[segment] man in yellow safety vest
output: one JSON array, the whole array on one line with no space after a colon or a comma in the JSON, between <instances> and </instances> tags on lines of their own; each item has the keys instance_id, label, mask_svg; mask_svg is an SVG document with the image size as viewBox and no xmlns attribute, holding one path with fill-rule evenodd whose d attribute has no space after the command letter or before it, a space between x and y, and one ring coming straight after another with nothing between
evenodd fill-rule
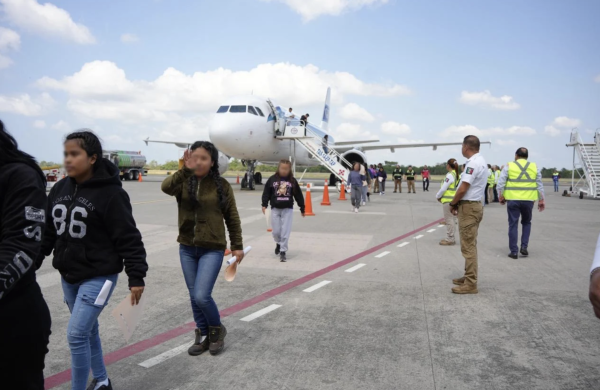
<instances>
[{"instance_id":1,"label":"man in yellow safety vest","mask_svg":"<svg viewBox=\"0 0 600 390\"><path fill-rule=\"evenodd\" d=\"M497 188L499 195L501 204L507 204L507 209L509 220L509 234L510 258L517 259L519 250L518 245L518 223L521 218L522 232L520 253L522 257L528 257L528 247L531 228L532 212L535 201L539 199L538 208L541 213L545 208L545 198L541 172L538 168L536 163L528 161L528 149L523 147L517 150L514 162L509 162L502 172L499 178Z\"/></svg>"}]
</instances>

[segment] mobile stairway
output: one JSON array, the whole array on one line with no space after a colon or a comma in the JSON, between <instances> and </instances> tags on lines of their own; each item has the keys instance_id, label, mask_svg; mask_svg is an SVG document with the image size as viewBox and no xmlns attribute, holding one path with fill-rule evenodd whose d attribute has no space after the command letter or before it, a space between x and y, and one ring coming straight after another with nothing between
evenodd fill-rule
<instances>
[{"instance_id":1,"label":"mobile stairway","mask_svg":"<svg viewBox=\"0 0 600 390\"><path fill-rule=\"evenodd\" d=\"M574 148L573 153L573 170L571 186L571 191L579 194L582 199L584 195L595 198L600 198L600 129L595 132L593 143L584 143L577 129L573 129L570 138L570 142L565 146ZM576 183L575 177L576 173L579 177Z\"/></svg>"}]
</instances>

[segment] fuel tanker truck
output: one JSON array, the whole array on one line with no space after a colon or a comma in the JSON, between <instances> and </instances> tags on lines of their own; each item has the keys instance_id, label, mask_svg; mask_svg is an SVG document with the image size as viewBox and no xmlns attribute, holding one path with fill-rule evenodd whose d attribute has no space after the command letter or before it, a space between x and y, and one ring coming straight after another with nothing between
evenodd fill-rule
<instances>
[{"instance_id":1,"label":"fuel tanker truck","mask_svg":"<svg viewBox=\"0 0 600 390\"><path fill-rule=\"evenodd\" d=\"M131 151L103 151L103 157L106 158L116 165L120 172L120 178L123 180L138 180L139 176L143 174L146 161L145 156L141 155L141 152Z\"/></svg>"}]
</instances>

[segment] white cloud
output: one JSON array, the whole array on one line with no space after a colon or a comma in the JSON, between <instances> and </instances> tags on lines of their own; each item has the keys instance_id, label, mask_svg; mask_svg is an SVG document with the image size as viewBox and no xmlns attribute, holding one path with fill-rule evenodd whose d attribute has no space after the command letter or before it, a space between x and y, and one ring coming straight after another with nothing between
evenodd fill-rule
<instances>
[{"instance_id":1,"label":"white cloud","mask_svg":"<svg viewBox=\"0 0 600 390\"><path fill-rule=\"evenodd\" d=\"M481 139L482 138L493 136L505 136L510 135L527 136L536 135L536 130L530 127L524 126L512 126L507 128L497 127L486 129L480 129L472 125L463 125L461 126L451 126L442 131L439 135L445 138L455 138L468 135L473 135L477 136L483 141L488 141L488 139Z\"/></svg>"},{"instance_id":2,"label":"white cloud","mask_svg":"<svg viewBox=\"0 0 600 390\"><path fill-rule=\"evenodd\" d=\"M545 126L545 128L544 132L548 135L552 137L556 137L560 135L561 134L561 130L556 128L555 126L549 125L547 126Z\"/></svg>"},{"instance_id":3,"label":"white cloud","mask_svg":"<svg viewBox=\"0 0 600 390\"><path fill-rule=\"evenodd\" d=\"M404 138L397 138L397 142L400 144L415 144L424 143L425 141L421 139L417 140Z\"/></svg>"},{"instance_id":4,"label":"white cloud","mask_svg":"<svg viewBox=\"0 0 600 390\"><path fill-rule=\"evenodd\" d=\"M19 34L12 30L4 27L0 26L0 50L9 50L7 49L18 50L21 42Z\"/></svg>"},{"instance_id":5,"label":"white cloud","mask_svg":"<svg viewBox=\"0 0 600 390\"><path fill-rule=\"evenodd\" d=\"M600 74L598 75L594 78L594 80L595 82L600 83Z\"/></svg>"},{"instance_id":6,"label":"white cloud","mask_svg":"<svg viewBox=\"0 0 600 390\"><path fill-rule=\"evenodd\" d=\"M1 54L0 55L0 70L3 69L7 68L13 64L13 61L8 57Z\"/></svg>"},{"instance_id":7,"label":"white cloud","mask_svg":"<svg viewBox=\"0 0 600 390\"><path fill-rule=\"evenodd\" d=\"M196 72L190 76L172 68L167 68L157 79L150 81L128 79L124 71L113 62L103 61L96 61L85 64L79 72L59 80L46 77L38 80L37 84L40 88L66 91L69 96L67 107L74 112L90 118L130 121L149 120L169 121L174 115L213 112L220 102L232 96L249 94L253 91L255 95L272 98L278 104L304 106L315 104L322 104L322 98L328 86L333 88L332 100L340 104L346 95L369 96L395 96L409 93L406 87L396 84L385 84L367 83L346 72L329 72L312 65L300 66L287 63L262 64L248 71L236 71L220 68L212 71Z\"/></svg>"},{"instance_id":8,"label":"white cloud","mask_svg":"<svg viewBox=\"0 0 600 390\"><path fill-rule=\"evenodd\" d=\"M51 126L52 129L57 130L62 132L66 132L72 130L71 126L66 122L62 120L59 120L59 121Z\"/></svg>"},{"instance_id":9,"label":"white cloud","mask_svg":"<svg viewBox=\"0 0 600 390\"><path fill-rule=\"evenodd\" d=\"M139 38L134 34L128 33L124 33L126 34L122 34L120 38L122 43L135 43L139 41Z\"/></svg>"},{"instance_id":10,"label":"white cloud","mask_svg":"<svg viewBox=\"0 0 600 390\"><path fill-rule=\"evenodd\" d=\"M558 127L571 128L579 126L581 124L581 120L574 118L569 118L565 116L561 116L555 118L552 124L553 125Z\"/></svg>"},{"instance_id":11,"label":"white cloud","mask_svg":"<svg viewBox=\"0 0 600 390\"><path fill-rule=\"evenodd\" d=\"M357 120L361 121L370 122L374 121L375 119L367 110L361 107L355 103L348 103L340 110L340 114L341 118L348 120Z\"/></svg>"},{"instance_id":12,"label":"white cloud","mask_svg":"<svg viewBox=\"0 0 600 390\"><path fill-rule=\"evenodd\" d=\"M378 139L377 136L370 132L371 131L364 130L360 124L342 123L332 130L332 134L336 141L368 140L369 139Z\"/></svg>"},{"instance_id":13,"label":"white cloud","mask_svg":"<svg viewBox=\"0 0 600 390\"><path fill-rule=\"evenodd\" d=\"M33 125L35 128L42 129L46 127L46 122L42 120L35 120L33 123Z\"/></svg>"},{"instance_id":14,"label":"white cloud","mask_svg":"<svg viewBox=\"0 0 600 390\"><path fill-rule=\"evenodd\" d=\"M40 95L33 98L28 94L24 94L13 96L0 95L0 112L5 112L27 116L39 116L49 111L55 104L54 99L47 93L43 93Z\"/></svg>"},{"instance_id":15,"label":"white cloud","mask_svg":"<svg viewBox=\"0 0 600 390\"><path fill-rule=\"evenodd\" d=\"M512 139L499 139L495 141L498 145L503 146L515 146L517 142Z\"/></svg>"},{"instance_id":16,"label":"white cloud","mask_svg":"<svg viewBox=\"0 0 600 390\"><path fill-rule=\"evenodd\" d=\"M520 105L513 100L513 97L505 95L498 97L493 96L489 90L486 90L482 92L474 92L462 91L460 101L465 104L500 110L515 110L520 108Z\"/></svg>"},{"instance_id":17,"label":"white cloud","mask_svg":"<svg viewBox=\"0 0 600 390\"><path fill-rule=\"evenodd\" d=\"M24 30L32 32L44 36L48 35L57 37L81 44L90 44L95 43L95 39L87 27L81 24L74 22L68 12L50 3L40 4L35 0L0 0L0 4L2 5L6 20L12 24Z\"/></svg>"},{"instance_id":18,"label":"white cloud","mask_svg":"<svg viewBox=\"0 0 600 390\"><path fill-rule=\"evenodd\" d=\"M262 0L265 1L277 1L285 4L297 13L301 15L304 21L310 21L322 15L329 15L336 16L346 11L352 11L357 10L366 6L387 4L390 0Z\"/></svg>"},{"instance_id":19,"label":"white cloud","mask_svg":"<svg viewBox=\"0 0 600 390\"><path fill-rule=\"evenodd\" d=\"M407 125L392 121L388 121L381 124L381 129L383 133L393 135L407 135L411 133L411 128Z\"/></svg>"}]
</instances>

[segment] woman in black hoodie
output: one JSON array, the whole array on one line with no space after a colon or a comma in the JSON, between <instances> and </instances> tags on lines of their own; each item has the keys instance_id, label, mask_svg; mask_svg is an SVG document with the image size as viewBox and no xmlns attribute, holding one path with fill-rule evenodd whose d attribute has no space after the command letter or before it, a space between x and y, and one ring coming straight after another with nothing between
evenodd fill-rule
<instances>
[{"instance_id":1,"label":"woman in black hoodie","mask_svg":"<svg viewBox=\"0 0 600 390\"><path fill-rule=\"evenodd\" d=\"M46 217L46 182L42 171L31 156L19 150L16 140L5 131L3 124L0 120L0 388L44 390L44 362L48 349L51 321L49 310L36 281L34 262L41 250L41 243Z\"/></svg>"},{"instance_id":2,"label":"woman in black hoodie","mask_svg":"<svg viewBox=\"0 0 600 390\"><path fill-rule=\"evenodd\" d=\"M48 201L48 213L50 220L47 225L43 248L46 257L54 251L53 266L60 272L65 300L72 314L68 325L67 336L72 358L72 390L85 390L90 369L94 379L90 388L97 390L111 390L112 386L106 372L98 329L98 317L107 304L116 284L118 275L124 268L128 277L132 305L138 304L144 289L144 280L147 271L146 254L139 231L133 218L129 197L122 187L118 169L109 161L102 158L102 148L99 138L89 130L75 132L67 136L64 145L64 164L69 177L60 181L51 190Z\"/></svg>"}]
</instances>

